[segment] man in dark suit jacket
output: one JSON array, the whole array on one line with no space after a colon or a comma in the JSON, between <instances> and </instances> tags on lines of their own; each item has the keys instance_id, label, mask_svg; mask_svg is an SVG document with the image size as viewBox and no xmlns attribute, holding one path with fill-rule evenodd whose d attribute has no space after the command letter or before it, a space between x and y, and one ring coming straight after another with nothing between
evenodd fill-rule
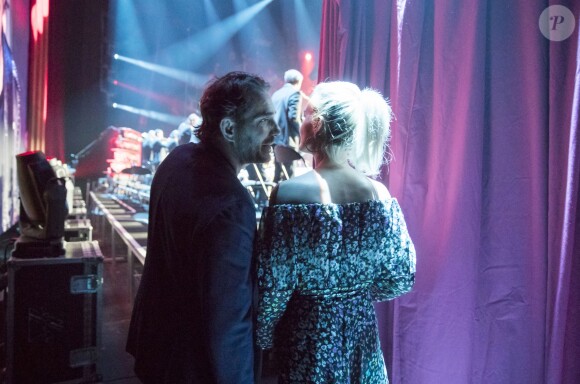
<instances>
[{"instance_id":1,"label":"man in dark suit jacket","mask_svg":"<svg viewBox=\"0 0 580 384\"><path fill-rule=\"evenodd\" d=\"M300 90L304 76L297 70L291 69L285 72L284 77L285 84L272 95L272 100L276 113L276 121L280 129L281 133L276 139L276 145L285 145L297 150L299 142L299 131L301 120L301 94ZM274 182L277 182L284 177L281 163L275 162L275 169ZM293 173L292 163L283 163L286 169L290 178Z\"/></svg>"},{"instance_id":2,"label":"man in dark suit jacket","mask_svg":"<svg viewBox=\"0 0 580 384\"><path fill-rule=\"evenodd\" d=\"M252 246L256 225L255 208L250 195L237 178L240 169L250 162L269 162L274 138L279 132L274 120L274 110L264 81L259 77L235 71L213 81L206 89L200 101L202 124L196 134L200 140L199 144L191 143L176 147L159 166L151 187L147 257L131 320L127 349L135 358L135 372L144 384L217 383L254 383L253 316Z\"/></svg>"}]
</instances>

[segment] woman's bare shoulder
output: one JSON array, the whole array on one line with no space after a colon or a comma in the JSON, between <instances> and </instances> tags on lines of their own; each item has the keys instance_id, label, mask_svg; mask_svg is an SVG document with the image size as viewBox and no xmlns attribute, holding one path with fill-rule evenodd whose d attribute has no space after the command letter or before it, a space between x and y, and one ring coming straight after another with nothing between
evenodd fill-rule
<instances>
[{"instance_id":1,"label":"woman's bare shoulder","mask_svg":"<svg viewBox=\"0 0 580 384\"><path fill-rule=\"evenodd\" d=\"M377 180L369 179L371 182L376 192L377 198L380 200L387 200L391 198L391 195L388 189L385 185L378 181Z\"/></svg>"},{"instance_id":2,"label":"woman's bare shoulder","mask_svg":"<svg viewBox=\"0 0 580 384\"><path fill-rule=\"evenodd\" d=\"M314 172L310 171L302 175L283 181L278 184L273 192L273 198L271 201L272 204L288 204L311 203L315 203L320 202L321 191L321 187Z\"/></svg>"}]
</instances>

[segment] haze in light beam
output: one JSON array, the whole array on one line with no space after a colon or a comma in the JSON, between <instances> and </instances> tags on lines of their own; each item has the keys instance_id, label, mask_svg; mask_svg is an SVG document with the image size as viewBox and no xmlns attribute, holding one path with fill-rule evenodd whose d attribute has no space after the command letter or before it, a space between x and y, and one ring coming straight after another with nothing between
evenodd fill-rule
<instances>
[{"instance_id":1,"label":"haze in light beam","mask_svg":"<svg viewBox=\"0 0 580 384\"><path fill-rule=\"evenodd\" d=\"M198 87L203 87L210 78L206 75L195 74L191 72L152 63L127 57L115 53L115 59L129 63L134 65L166 76Z\"/></svg>"},{"instance_id":2,"label":"haze in light beam","mask_svg":"<svg viewBox=\"0 0 580 384\"><path fill-rule=\"evenodd\" d=\"M172 45L164 50L161 54L171 57L175 55L190 55L190 68L197 68L221 49L236 33L273 0L262 0L262 1L211 26L199 32L187 39Z\"/></svg>"},{"instance_id":3,"label":"haze in light beam","mask_svg":"<svg viewBox=\"0 0 580 384\"><path fill-rule=\"evenodd\" d=\"M114 103L112 108L123 110L135 114L147 117L152 119L170 124L177 126L187 118L164 113L151 110L142 109L122 104Z\"/></svg>"}]
</instances>

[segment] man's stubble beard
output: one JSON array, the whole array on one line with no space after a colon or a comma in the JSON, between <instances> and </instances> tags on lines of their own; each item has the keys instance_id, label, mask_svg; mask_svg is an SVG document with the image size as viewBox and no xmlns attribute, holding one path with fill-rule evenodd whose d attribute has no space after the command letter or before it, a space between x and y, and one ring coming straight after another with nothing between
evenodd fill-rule
<instances>
[{"instance_id":1,"label":"man's stubble beard","mask_svg":"<svg viewBox=\"0 0 580 384\"><path fill-rule=\"evenodd\" d=\"M248 137L242 133L235 138L234 145L239 156L240 162L244 164L257 163L268 163L271 159L271 146L267 153L263 153L267 150L262 146L262 142L256 145L251 143Z\"/></svg>"}]
</instances>

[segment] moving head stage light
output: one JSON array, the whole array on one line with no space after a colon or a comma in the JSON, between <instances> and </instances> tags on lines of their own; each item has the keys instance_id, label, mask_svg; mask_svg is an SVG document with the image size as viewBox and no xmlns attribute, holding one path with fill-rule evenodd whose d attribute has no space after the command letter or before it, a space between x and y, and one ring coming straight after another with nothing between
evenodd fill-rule
<instances>
[{"instance_id":1,"label":"moving head stage light","mask_svg":"<svg viewBox=\"0 0 580 384\"><path fill-rule=\"evenodd\" d=\"M64 179L58 177L43 152L37 151L24 153L16 155L17 163L17 176L20 193L20 219L19 223L21 234L15 245L12 256L20 258L31 258L56 257L64 254L63 240L64 236L64 225L68 212L66 201L67 191Z\"/></svg>"}]
</instances>

